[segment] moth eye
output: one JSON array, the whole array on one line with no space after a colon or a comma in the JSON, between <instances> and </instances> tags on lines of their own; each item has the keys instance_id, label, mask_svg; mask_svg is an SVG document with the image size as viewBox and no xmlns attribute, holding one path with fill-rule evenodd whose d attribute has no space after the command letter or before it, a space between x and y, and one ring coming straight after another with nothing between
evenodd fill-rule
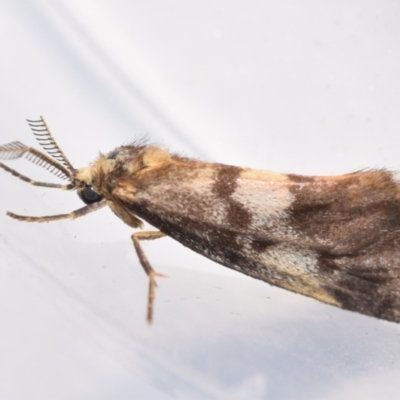
<instances>
[{"instance_id":1,"label":"moth eye","mask_svg":"<svg viewBox=\"0 0 400 400\"><path fill-rule=\"evenodd\" d=\"M102 197L97 193L93 190L91 186L86 186L81 190L80 194L79 192L81 198L85 204L91 204L99 201L102 200Z\"/></svg>"}]
</instances>

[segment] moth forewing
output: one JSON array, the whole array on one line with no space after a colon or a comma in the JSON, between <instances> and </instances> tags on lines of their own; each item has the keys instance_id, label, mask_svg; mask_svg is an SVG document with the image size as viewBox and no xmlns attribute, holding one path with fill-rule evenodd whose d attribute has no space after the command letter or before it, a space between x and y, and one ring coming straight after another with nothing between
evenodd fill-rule
<instances>
[{"instance_id":1,"label":"moth forewing","mask_svg":"<svg viewBox=\"0 0 400 400\"><path fill-rule=\"evenodd\" d=\"M46 144L50 143L53 160L47 163L49 156L36 150L35 156L47 165L57 163L60 172L66 170L70 183L67 188L74 187L87 206L71 213L45 217L24 217L9 213L13 217L21 220L38 222L78 217L108 205L116 215L132 228L141 228L143 219L159 231L133 233L132 240L140 262L149 278L148 321L151 322L157 274L153 269L140 245L140 241L169 236L195 251L225 266L272 284L345 309L396 322L400 322L400 217L400 187L394 173L383 170L362 171L346 175L327 177L310 177L261 171L213 163L207 163L174 155L159 147L140 143L120 147L105 155L101 155L89 166L75 171L55 141L43 119L35 125L41 125L48 137ZM0 159L10 157L10 145L0 147ZM0 164L3 169L33 184L29 179ZM24 153L14 150L19 157Z\"/></svg>"}]
</instances>

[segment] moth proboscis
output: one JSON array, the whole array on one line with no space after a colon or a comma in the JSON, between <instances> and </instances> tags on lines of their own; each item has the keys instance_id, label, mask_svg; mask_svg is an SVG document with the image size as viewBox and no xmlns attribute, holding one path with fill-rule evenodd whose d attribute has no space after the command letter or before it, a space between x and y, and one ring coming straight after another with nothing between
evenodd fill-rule
<instances>
[{"instance_id":1,"label":"moth proboscis","mask_svg":"<svg viewBox=\"0 0 400 400\"><path fill-rule=\"evenodd\" d=\"M89 166L75 170L55 141L44 120L41 116L39 120L27 121L46 154L16 141L0 147L0 160L10 160L25 156L30 161L46 168L59 177L68 180L68 184L53 184L35 181L0 163L2 169L33 185L76 191L86 206L70 213L43 217L22 216L8 212L8 216L22 221L39 222L76 218L107 206L131 228L142 228L142 219L159 230L135 232L131 237L140 262L149 278L149 292L147 306L147 321L152 321L154 299L157 273L152 268L140 244L141 240L153 240L167 235L193 250L227 267L282 288L311 297L334 306L391 321L400 323L400 186L396 173L384 170L366 170L338 176L304 176L256 170L214 163L209 163L179 156L157 146L141 143L127 144L99 157Z\"/></svg>"}]
</instances>

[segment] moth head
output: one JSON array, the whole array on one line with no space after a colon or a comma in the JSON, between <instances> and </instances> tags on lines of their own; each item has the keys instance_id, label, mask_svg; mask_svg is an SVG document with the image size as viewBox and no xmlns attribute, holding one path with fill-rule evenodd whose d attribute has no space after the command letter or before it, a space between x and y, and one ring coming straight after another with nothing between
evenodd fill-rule
<instances>
[{"instance_id":1,"label":"moth head","mask_svg":"<svg viewBox=\"0 0 400 400\"><path fill-rule=\"evenodd\" d=\"M103 197L96 188L93 187L93 173L91 167L86 167L80 169L75 172L74 177L74 184L76 188L78 195L83 202L87 205L93 204L102 201Z\"/></svg>"},{"instance_id":2,"label":"moth head","mask_svg":"<svg viewBox=\"0 0 400 400\"><path fill-rule=\"evenodd\" d=\"M92 206L105 200L112 211L128 225L134 228L141 227L142 223L134 214L130 212L118 202L114 201L116 197L121 200L134 198L136 193L135 178L140 173L146 173L168 163L171 159L169 152L158 147L150 146L137 142L132 144L120 147L106 154L101 154L90 166L77 170L75 174L75 185L79 196L88 206Z\"/></svg>"},{"instance_id":3,"label":"moth head","mask_svg":"<svg viewBox=\"0 0 400 400\"><path fill-rule=\"evenodd\" d=\"M0 162L0 167L18 178L35 186L39 186L51 188L57 188L65 190L77 190L78 195L86 205L84 207L67 214L63 214L40 217L22 216L9 212L6 214L18 220L32 222L30 221L43 222L68 218L73 219L87 214L103 207L106 205L106 201L94 185L94 172L93 167L82 168L78 170L73 167L64 153L56 142L43 118L34 121L28 120L33 133L45 152L42 152L18 142L13 142L0 147L0 160L10 160L24 157L29 161L46 169L61 179L68 180L68 184L57 184L35 181L19 173Z\"/></svg>"},{"instance_id":4,"label":"moth head","mask_svg":"<svg viewBox=\"0 0 400 400\"><path fill-rule=\"evenodd\" d=\"M0 168L33 185L66 190L76 190L79 197L84 202L85 206L68 214L64 214L40 217L22 216L10 212L6 213L17 220L42 222L69 218L73 219L87 214L103 207L108 204L125 222L132 226L138 226L139 221L131 216L126 216L113 204L111 191L114 187L109 180L116 176L121 176L125 175L130 178L141 171L152 169L169 162L171 157L168 151L141 143L135 143L131 145L120 147L104 155L100 155L92 165L76 170L56 142L43 118L38 119L34 121L28 120L33 133L45 152L42 152L18 142L14 142L0 147L0 160L9 160L24 157L30 161L48 170L61 179L68 180L68 184L57 184L35 181L19 173L0 162Z\"/></svg>"}]
</instances>

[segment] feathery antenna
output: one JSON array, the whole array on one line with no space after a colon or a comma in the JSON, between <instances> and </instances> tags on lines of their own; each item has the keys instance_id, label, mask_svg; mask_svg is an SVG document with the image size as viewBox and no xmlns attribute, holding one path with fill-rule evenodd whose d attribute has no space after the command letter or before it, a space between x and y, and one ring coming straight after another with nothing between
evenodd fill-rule
<instances>
[{"instance_id":1,"label":"feathery antenna","mask_svg":"<svg viewBox=\"0 0 400 400\"><path fill-rule=\"evenodd\" d=\"M12 142L5 145L0 146L0 159L5 160L10 160L20 158L26 151L27 146L20 142L16 141L17 142Z\"/></svg>"},{"instance_id":2,"label":"feathery antenna","mask_svg":"<svg viewBox=\"0 0 400 400\"><path fill-rule=\"evenodd\" d=\"M20 142L12 142L5 145L0 146L0 160L11 160L15 159L20 158L25 155L26 159L35 164L48 170L52 173L58 177L62 179L67 179L71 180L73 176L73 171L69 171L68 169L52 158L46 154L43 153Z\"/></svg>"},{"instance_id":3,"label":"feathery antenna","mask_svg":"<svg viewBox=\"0 0 400 400\"><path fill-rule=\"evenodd\" d=\"M45 151L59 163L63 164L69 171L72 175L74 172L74 168L56 142L49 129L45 121L41 115L40 120L27 120L28 123L32 131L39 143Z\"/></svg>"}]
</instances>

